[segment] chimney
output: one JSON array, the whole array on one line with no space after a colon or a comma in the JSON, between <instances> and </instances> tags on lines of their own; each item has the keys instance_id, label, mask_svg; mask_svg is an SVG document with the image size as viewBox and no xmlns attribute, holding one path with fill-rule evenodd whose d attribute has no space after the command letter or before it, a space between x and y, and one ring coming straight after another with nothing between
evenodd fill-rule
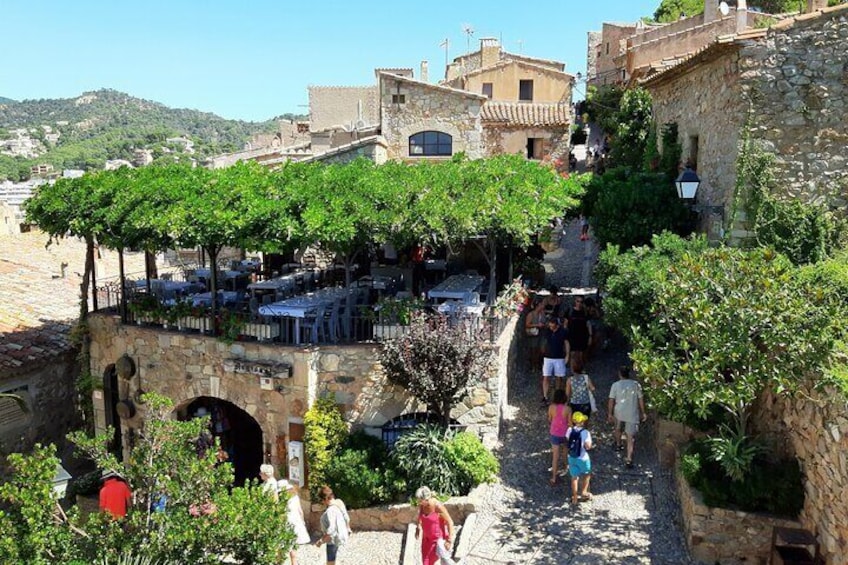
<instances>
[{"instance_id":1,"label":"chimney","mask_svg":"<svg viewBox=\"0 0 848 565\"><path fill-rule=\"evenodd\" d=\"M704 3L703 24L707 24L712 22L720 18L719 5L719 0L705 0Z\"/></svg>"},{"instance_id":2,"label":"chimney","mask_svg":"<svg viewBox=\"0 0 848 565\"><path fill-rule=\"evenodd\" d=\"M822 10L828 6L828 0L807 0L807 5L805 13L811 13Z\"/></svg>"},{"instance_id":3,"label":"chimney","mask_svg":"<svg viewBox=\"0 0 848 565\"><path fill-rule=\"evenodd\" d=\"M489 37L487 38L481 38L480 42L481 46L481 68L489 67L499 62L501 49L498 39Z\"/></svg>"},{"instance_id":4,"label":"chimney","mask_svg":"<svg viewBox=\"0 0 848 565\"><path fill-rule=\"evenodd\" d=\"M420 75L419 80L425 82L429 82L428 71L428 61L422 60L420 66Z\"/></svg>"},{"instance_id":5,"label":"chimney","mask_svg":"<svg viewBox=\"0 0 848 565\"><path fill-rule=\"evenodd\" d=\"M740 33L746 30L748 26L747 21L747 0L737 0L736 15L736 32Z\"/></svg>"}]
</instances>

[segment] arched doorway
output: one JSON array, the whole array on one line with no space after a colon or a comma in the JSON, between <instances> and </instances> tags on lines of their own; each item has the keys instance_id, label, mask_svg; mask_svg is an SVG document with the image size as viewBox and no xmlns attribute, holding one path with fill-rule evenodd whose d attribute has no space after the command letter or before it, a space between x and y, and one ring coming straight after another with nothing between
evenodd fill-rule
<instances>
[{"instance_id":1,"label":"arched doorway","mask_svg":"<svg viewBox=\"0 0 848 565\"><path fill-rule=\"evenodd\" d=\"M201 416L210 416L213 435L220 440L222 448L226 451L233 466L235 484L240 487L248 479L258 478L259 468L264 461L263 452L263 437L261 428L253 417L233 403L218 398L202 396L195 399L177 409L178 420L186 420Z\"/></svg>"},{"instance_id":2,"label":"arched doorway","mask_svg":"<svg viewBox=\"0 0 848 565\"><path fill-rule=\"evenodd\" d=\"M123 442L120 417L117 411L117 406L120 399L118 375L114 364L109 364L104 371L103 376L103 392L105 411L105 425L112 428L112 436L109 442L108 451L117 457L118 461L123 461Z\"/></svg>"}]
</instances>

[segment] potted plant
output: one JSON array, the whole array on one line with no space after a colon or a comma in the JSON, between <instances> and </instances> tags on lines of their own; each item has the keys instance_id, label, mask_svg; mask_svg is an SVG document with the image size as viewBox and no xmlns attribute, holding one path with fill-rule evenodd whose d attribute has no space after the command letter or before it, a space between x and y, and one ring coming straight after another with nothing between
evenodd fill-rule
<instances>
[{"instance_id":1,"label":"potted plant","mask_svg":"<svg viewBox=\"0 0 848 565\"><path fill-rule=\"evenodd\" d=\"M231 344L241 335L245 325L245 319L238 314L224 309L219 315L218 320L219 339L227 344Z\"/></svg>"},{"instance_id":2,"label":"potted plant","mask_svg":"<svg viewBox=\"0 0 848 565\"><path fill-rule=\"evenodd\" d=\"M180 328L194 329L198 330L202 333L209 329L209 315L210 311L207 307L189 305L185 314L179 321Z\"/></svg>"},{"instance_id":3,"label":"potted plant","mask_svg":"<svg viewBox=\"0 0 848 565\"><path fill-rule=\"evenodd\" d=\"M370 309L366 310L366 316L373 324L375 339L387 339L401 336L406 333L415 313L425 309L426 303L418 297L406 297L400 298L388 295L383 297Z\"/></svg>"},{"instance_id":4,"label":"potted plant","mask_svg":"<svg viewBox=\"0 0 848 565\"><path fill-rule=\"evenodd\" d=\"M190 315L192 308L191 302L180 299L179 298L174 305L165 309L165 317L168 323L172 326L176 326L178 330L181 330L183 325L182 323L183 319Z\"/></svg>"},{"instance_id":5,"label":"potted plant","mask_svg":"<svg viewBox=\"0 0 848 565\"><path fill-rule=\"evenodd\" d=\"M157 298L151 295L143 295L134 299L128 306L129 311L132 313L135 320L138 325L145 323L158 323L163 314L163 309Z\"/></svg>"}]
</instances>

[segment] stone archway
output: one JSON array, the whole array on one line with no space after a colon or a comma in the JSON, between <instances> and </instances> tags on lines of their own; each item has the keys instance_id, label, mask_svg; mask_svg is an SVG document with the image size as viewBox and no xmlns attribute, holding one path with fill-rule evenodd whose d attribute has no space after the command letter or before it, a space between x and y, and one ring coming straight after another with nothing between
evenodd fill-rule
<instances>
[{"instance_id":1,"label":"stone archway","mask_svg":"<svg viewBox=\"0 0 848 565\"><path fill-rule=\"evenodd\" d=\"M235 404L224 399L208 396L200 396L184 402L175 409L178 420L186 420L201 416L209 416L211 421L211 431L219 441L233 467L236 486L240 486L250 479L258 479L260 465L264 462L263 433L261 426L251 415Z\"/></svg>"}]
</instances>

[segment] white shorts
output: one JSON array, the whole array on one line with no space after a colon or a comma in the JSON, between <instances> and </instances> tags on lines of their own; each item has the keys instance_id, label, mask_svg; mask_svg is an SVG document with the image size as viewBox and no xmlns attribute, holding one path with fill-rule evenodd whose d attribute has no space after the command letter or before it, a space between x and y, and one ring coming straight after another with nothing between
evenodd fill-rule
<instances>
[{"instance_id":1,"label":"white shorts","mask_svg":"<svg viewBox=\"0 0 848 565\"><path fill-rule=\"evenodd\" d=\"M567 367L564 359L554 359L545 357L543 363L543 376L546 377L554 376L563 378L567 376Z\"/></svg>"}]
</instances>

